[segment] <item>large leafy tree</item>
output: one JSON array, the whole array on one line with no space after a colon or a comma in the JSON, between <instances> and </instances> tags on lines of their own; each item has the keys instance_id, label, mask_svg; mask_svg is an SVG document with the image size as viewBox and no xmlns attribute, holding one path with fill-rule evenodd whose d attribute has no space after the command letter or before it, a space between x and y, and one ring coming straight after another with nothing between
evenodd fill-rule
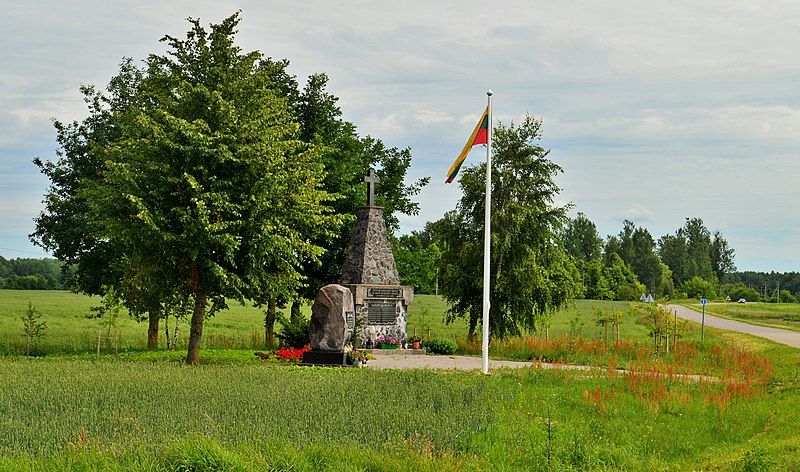
<instances>
[{"instance_id":1,"label":"large leafy tree","mask_svg":"<svg viewBox=\"0 0 800 472\"><path fill-rule=\"evenodd\" d=\"M134 66L130 59L124 59L116 76L112 78L104 93L91 86L82 86L81 90L88 107L88 116L80 122L65 123L55 120L58 146L56 160L33 159L35 163L50 182L44 201L45 208L35 221L36 227L30 238L37 244L49 250L64 263L64 272L72 289L90 294L103 294L110 290L123 295L121 300L135 318L142 318L145 312L149 320L148 347L157 348L159 319L163 310L162 300L165 295L158 290L159 284L150 284L147 277L159 279L164 275L146 272L133 253L118 240L107 234L90 214L90 206L85 189L102 181L108 150L111 144L122 137L122 118L136 101L143 72ZM155 257L154 251L147 251L145 257Z\"/></svg>"},{"instance_id":2,"label":"large leafy tree","mask_svg":"<svg viewBox=\"0 0 800 472\"><path fill-rule=\"evenodd\" d=\"M553 201L559 190L553 179L562 169L547 158L550 153L538 144L541 137L541 122L529 116L522 123L496 127L494 133L492 184L491 296L490 333L495 337L519 334L522 329L534 329L539 318L567 303L580 289L579 275L572 260L565 251L557 234L566 220L566 208L556 206ZM441 292L451 305L447 315L450 322L457 317L466 317L469 323L469 334L473 336L481 318L482 302L482 276L485 163L464 169L460 184L463 194L454 211L448 212L437 226L445 243L441 271Z\"/></svg>"},{"instance_id":3,"label":"large leafy tree","mask_svg":"<svg viewBox=\"0 0 800 472\"><path fill-rule=\"evenodd\" d=\"M603 270L603 275L614 295L614 300L637 300L646 288L640 283L629 265L625 263L617 253L609 253L606 258Z\"/></svg>"},{"instance_id":4,"label":"large leafy tree","mask_svg":"<svg viewBox=\"0 0 800 472\"><path fill-rule=\"evenodd\" d=\"M83 89L89 108L89 117L80 123L64 124L56 122L60 146L58 160L54 162L35 161L52 182L46 198L46 209L37 221L37 229L32 238L67 262L65 269L76 277L71 281L76 289L89 293L102 293L113 287L134 315L149 310L150 327L149 346L156 347L159 317L163 310L186 304L185 295L151 290L163 285L164 273L147 271L147 262L138 259L160 256L154 245L141 254L99 229L95 219L90 219L85 194L80 189L102 179L110 143L120 139L121 121L129 118L128 109L132 103L141 108L144 100L160 85L176 88L175 81L164 73L153 74L153 60L148 63L149 70L138 70L127 58L104 94L89 86ZM267 297L265 304L269 306L265 321L265 331L268 339L273 336L277 305L293 299L292 311L299 313L298 299L313 298L318 287L337 280L352 229L352 213L366 201L363 178L369 167L377 167L381 181L378 188L378 203L383 206L391 230L397 229L397 213L416 214L420 208L412 199L426 183L426 178L406 185L406 176L411 160L410 150L385 147L379 139L358 136L354 125L342 119L337 98L326 90L328 79L324 74L311 75L303 88L288 71L289 61L261 57L253 63L254 72L273 96L286 105L299 127L295 136L303 143L295 143L324 167L322 184L324 192L340 197L323 202L326 206L344 217L346 223L309 236L311 244L326 250L320 255L304 257L300 271L305 283L295 285L295 292ZM185 74L199 79L197 68L193 71ZM147 84L140 84L146 74L148 78ZM154 286L147 281L154 277Z\"/></svg>"},{"instance_id":5,"label":"large leafy tree","mask_svg":"<svg viewBox=\"0 0 800 472\"><path fill-rule=\"evenodd\" d=\"M630 264L639 281L651 292L656 292L662 273L661 262L655 250L656 246L654 239L646 228L641 227L637 227L632 234L633 258Z\"/></svg>"},{"instance_id":6,"label":"large leafy tree","mask_svg":"<svg viewBox=\"0 0 800 472\"><path fill-rule=\"evenodd\" d=\"M244 53L233 42L239 18L238 13L205 30L198 20L190 19L192 26L184 40L167 35L168 55L150 55L137 99L122 121L121 137L110 145L103 178L87 191L91 214L108 237L122 244L141 273L163 275L162 285L193 303L187 363L197 363L205 314L225 307L227 298L265 303L270 299L289 296L300 286L302 262L317 259L324 249L312 242L338 228L342 218L332 215L325 203L333 198L321 188L325 171L313 152L298 139L299 128L285 99L275 92L273 63L257 52Z\"/></svg>"},{"instance_id":7,"label":"large leafy tree","mask_svg":"<svg viewBox=\"0 0 800 472\"><path fill-rule=\"evenodd\" d=\"M671 235L665 235L658 239L658 253L661 259L671 270L674 286L679 286L686 280L688 255L685 237L679 233Z\"/></svg>"},{"instance_id":8,"label":"large leafy tree","mask_svg":"<svg viewBox=\"0 0 800 472\"><path fill-rule=\"evenodd\" d=\"M687 281L694 277L698 277L708 280L715 277L711 261L712 245L711 233L701 218L687 218L685 224L679 231L685 238L687 247L687 261L686 272L684 276Z\"/></svg>"}]
</instances>

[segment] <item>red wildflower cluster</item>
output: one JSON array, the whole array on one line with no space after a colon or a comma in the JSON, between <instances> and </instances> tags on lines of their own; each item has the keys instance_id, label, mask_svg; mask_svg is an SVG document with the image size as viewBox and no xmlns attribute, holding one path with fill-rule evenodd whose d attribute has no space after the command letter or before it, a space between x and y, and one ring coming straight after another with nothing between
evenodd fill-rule
<instances>
[{"instance_id":1,"label":"red wildflower cluster","mask_svg":"<svg viewBox=\"0 0 800 472\"><path fill-rule=\"evenodd\" d=\"M310 346L307 345L300 349L296 349L292 347L288 348L282 348L276 351L272 351L276 359L293 360L297 360L301 359L304 353L310 350Z\"/></svg>"}]
</instances>

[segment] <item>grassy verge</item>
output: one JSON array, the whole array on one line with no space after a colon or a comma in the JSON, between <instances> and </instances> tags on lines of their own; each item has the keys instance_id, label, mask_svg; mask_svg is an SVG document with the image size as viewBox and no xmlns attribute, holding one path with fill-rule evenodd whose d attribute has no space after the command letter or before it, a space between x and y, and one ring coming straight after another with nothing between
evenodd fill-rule
<instances>
[{"instance_id":1,"label":"grassy verge","mask_svg":"<svg viewBox=\"0 0 800 472\"><path fill-rule=\"evenodd\" d=\"M732 302L728 303L720 302L706 305L706 313L723 318L735 320L757 325L791 330L800 332L800 303L752 303L741 304ZM703 307L695 300L683 300L677 303L699 312Z\"/></svg>"}]
</instances>

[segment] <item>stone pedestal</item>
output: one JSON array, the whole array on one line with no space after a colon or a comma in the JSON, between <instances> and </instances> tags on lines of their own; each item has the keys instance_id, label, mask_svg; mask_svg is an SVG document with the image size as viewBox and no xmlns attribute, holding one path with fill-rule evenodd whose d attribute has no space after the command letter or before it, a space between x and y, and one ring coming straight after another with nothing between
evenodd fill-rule
<instances>
[{"instance_id":1,"label":"stone pedestal","mask_svg":"<svg viewBox=\"0 0 800 472\"><path fill-rule=\"evenodd\" d=\"M355 310L356 323L362 326L359 336L359 347L365 347L367 339L375 342L380 335L394 338L399 342L407 338L407 308L413 301L413 287L397 285L354 284L347 286L353 294Z\"/></svg>"},{"instance_id":2,"label":"stone pedestal","mask_svg":"<svg viewBox=\"0 0 800 472\"><path fill-rule=\"evenodd\" d=\"M346 353L342 351L338 352L330 351L309 351L304 353L301 365L312 366L332 366L353 367L348 363Z\"/></svg>"}]
</instances>

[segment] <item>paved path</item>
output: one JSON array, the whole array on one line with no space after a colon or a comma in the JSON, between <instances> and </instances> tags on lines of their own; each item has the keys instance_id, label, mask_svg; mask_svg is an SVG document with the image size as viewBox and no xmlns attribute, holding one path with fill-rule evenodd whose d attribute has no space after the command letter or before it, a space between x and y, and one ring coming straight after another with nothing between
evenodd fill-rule
<instances>
[{"instance_id":1,"label":"paved path","mask_svg":"<svg viewBox=\"0 0 800 472\"><path fill-rule=\"evenodd\" d=\"M711 315L707 312L705 315L705 325L710 327L749 334L767 339L796 348L800 348L800 332L751 324L733 320L718 317ZM701 323L701 313L683 306L669 304L666 308L676 311L678 317L692 321L697 323Z\"/></svg>"}]
</instances>

